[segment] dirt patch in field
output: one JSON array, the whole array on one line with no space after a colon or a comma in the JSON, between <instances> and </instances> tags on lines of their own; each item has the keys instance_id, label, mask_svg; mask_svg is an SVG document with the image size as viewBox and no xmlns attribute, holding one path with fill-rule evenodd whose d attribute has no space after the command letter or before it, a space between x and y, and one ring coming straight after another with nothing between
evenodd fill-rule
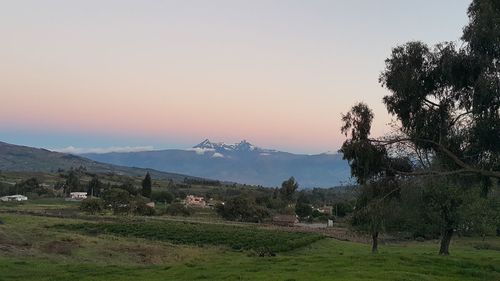
<instances>
[{"instance_id":1,"label":"dirt patch in field","mask_svg":"<svg viewBox=\"0 0 500 281\"><path fill-rule=\"evenodd\" d=\"M69 239L64 239L60 240L52 241L45 244L41 247L42 252L50 254L56 254L60 255L71 256L72 255L74 250L78 248L80 246L80 242L79 241L68 238Z\"/></svg>"},{"instance_id":2,"label":"dirt patch in field","mask_svg":"<svg viewBox=\"0 0 500 281\"><path fill-rule=\"evenodd\" d=\"M16 237L11 237L7 235L1 230L0 231L0 252L21 252L29 250L31 248L32 244L26 241L20 237L14 238Z\"/></svg>"},{"instance_id":3,"label":"dirt patch in field","mask_svg":"<svg viewBox=\"0 0 500 281\"><path fill-rule=\"evenodd\" d=\"M168 258L168 249L164 249L163 247L158 247L146 245L117 245L119 246L114 246L107 249L108 256L111 252L118 253L125 253L133 258L136 262L144 264L153 264L151 265L163 264Z\"/></svg>"}]
</instances>

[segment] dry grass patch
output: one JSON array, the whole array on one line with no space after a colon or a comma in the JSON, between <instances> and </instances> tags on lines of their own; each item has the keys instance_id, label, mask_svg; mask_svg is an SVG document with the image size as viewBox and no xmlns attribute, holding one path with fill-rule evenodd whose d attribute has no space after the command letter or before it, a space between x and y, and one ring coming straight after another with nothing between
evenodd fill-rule
<instances>
[{"instance_id":1,"label":"dry grass patch","mask_svg":"<svg viewBox=\"0 0 500 281\"><path fill-rule=\"evenodd\" d=\"M51 241L41 246L41 250L43 253L50 254L55 254L60 255L71 256L76 249L80 247L81 242L72 238L68 237L64 238L60 239L62 240L57 240Z\"/></svg>"}]
</instances>

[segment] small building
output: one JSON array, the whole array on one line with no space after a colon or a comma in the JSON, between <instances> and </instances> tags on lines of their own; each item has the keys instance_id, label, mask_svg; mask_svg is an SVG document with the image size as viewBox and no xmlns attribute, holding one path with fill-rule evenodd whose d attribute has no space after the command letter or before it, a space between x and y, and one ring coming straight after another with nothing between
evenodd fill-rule
<instances>
[{"instance_id":1,"label":"small building","mask_svg":"<svg viewBox=\"0 0 500 281\"><path fill-rule=\"evenodd\" d=\"M10 195L8 196L0 197L0 201L5 202L16 202L27 201L28 199L29 198L23 195Z\"/></svg>"},{"instance_id":2,"label":"small building","mask_svg":"<svg viewBox=\"0 0 500 281\"><path fill-rule=\"evenodd\" d=\"M299 223L299 221L297 215L285 215L281 214L279 215L275 215L272 220L273 224L281 226L289 226L289 227L293 226L297 223Z\"/></svg>"},{"instance_id":3,"label":"small building","mask_svg":"<svg viewBox=\"0 0 500 281\"><path fill-rule=\"evenodd\" d=\"M146 206L150 207L151 208L155 208L155 202L149 202L145 204L147 205Z\"/></svg>"},{"instance_id":4,"label":"small building","mask_svg":"<svg viewBox=\"0 0 500 281\"><path fill-rule=\"evenodd\" d=\"M324 207L320 207L316 209L319 212L323 214L332 215L333 213L333 207L331 206L322 206Z\"/></svg>"},{"instance_id":5,"label":"small building","mask_svg":"<svg viewBox=\"0 0 500 281\"><path fill-rule=\"evenodd\" d=\"M185 204L189 206L200 207L205 207L206 205L206 203L204 197L200 197L192 195L187 195L189 196L186 196Z\"/></svg>"},{"instance_id":6,"label":"small building","mask_svg":"<svg viewBox=\"0 0 500 281\"><path fill-rule=\"evenodd\" d=\"M70 199L75 200L82 200L87 199L87 192L71 192L70 195Z\"/></svg>"}]
</instances>

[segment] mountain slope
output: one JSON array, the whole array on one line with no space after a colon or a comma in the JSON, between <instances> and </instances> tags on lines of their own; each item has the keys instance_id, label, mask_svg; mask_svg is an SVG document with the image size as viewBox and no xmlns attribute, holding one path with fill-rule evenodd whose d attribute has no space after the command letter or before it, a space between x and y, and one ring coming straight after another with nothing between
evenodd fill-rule
<instances>
[{"instance_id":1,"label":"mountain slope","mask_svg":"<svg viewBox=\"0 0 500 281\"><path fill-rule=\"evenodd\" d=\"M349 167L339 154L325 154L311 155L295 154L257 147L245 141L235 144L216 143L206 140L188 150L181 150L177 149L139 152L94 154L84 154L84 156L97 161L119 165L140 167L193 175L203 177L235 182L268 186L278 186L284 180L292 176L296 178L302 187L329 187L339 185L348 181L350 177Z\"/></svg>"},{"instance_id":2,"label":"mountain slope","mask_svg":"<svg viewBox=\"0 0 500 281\"><path fill-rule=\"evenodd\" d=\"M122 175L137 176L144 176L148 170L153 178L162 179L171 179L175 181L183 181L185 177L191 178L192 177L179 174L158 171L149 169L126 167L109 164L101 163L83 157L50 151L48 150L16 145L0 142L0 170L10 171L33 172L55 172L59 169L67 170L73 168L77 168L81 166L85 167L89 172L98 173L113 173Z\"/></svg>"}]
</instances>

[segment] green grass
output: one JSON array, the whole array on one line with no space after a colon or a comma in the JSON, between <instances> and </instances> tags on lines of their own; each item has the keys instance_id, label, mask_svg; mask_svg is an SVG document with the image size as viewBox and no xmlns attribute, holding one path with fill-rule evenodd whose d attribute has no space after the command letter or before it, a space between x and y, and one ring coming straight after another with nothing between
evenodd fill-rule
<instances>
[{"instance_id":1,"label":"green grass","mask_svg":"<svg viewBox=\"0 0 500 281\"><path fill-rule=\"evenodd\" d=\"M479 239L470 238L453 240L451 247L451 257L437 256L438 246L436 242L412 243L393 245L380 245L380 254L371 255L369 245L326 239L322 239L307 246L280 253L275 257L261 257L250 255L248 251L236 251L223 247L206 245L200 246L170 243L162 241L126 236L103 234L95 236L85 235L79 232L52 227L58 224L80 225L85 222L77 220L6 214L0 213L0 219L6 224L0 225L0 280L39 280L43 281L62 280L76 281L81 280L219 280L297 280L434 280L500 280L500 252L492 249L477 249L473 246L485 242L491 245L500 245L500 238L488 237L484 242ZM71 253L59 253L46 246L55 244L73 245ZM14 247L9 251L5 246L10 244Z\"/></svg>"},{"instance_id":2,"label":"green grass","mask_svg":"<svg viewBox=\"0 0 500 281\"><path fill-rule=\"evenodd\" d=\"M26 201L20 202L0 202L0 210L5 209L14 210L12 209L23 211L41 211L46 210L69 209L78 209L80 202L71 201L67 201L62 198L40 198L36 199L31 199Z\"/></svg>"},{"instance_id":3,"label":"green grass","mask_svg":"<svg viewBox=\"0 0 500 281\"><path fill-rule=\"evenodd\" d=\"M71 224L59 224L55 226L56 228L87 233L103 233L123 236L134 237L165 241L180 244L228 246L235 250L260 250L264 249L275 252L288 251L308 245L324 237L318 234L306 233L300 233L260 229L255 227L192 223L186 222L166 221L164 222L157 222L139 223L135 222L127 223L93 223Z\"/></svg>"}]
</instances>

